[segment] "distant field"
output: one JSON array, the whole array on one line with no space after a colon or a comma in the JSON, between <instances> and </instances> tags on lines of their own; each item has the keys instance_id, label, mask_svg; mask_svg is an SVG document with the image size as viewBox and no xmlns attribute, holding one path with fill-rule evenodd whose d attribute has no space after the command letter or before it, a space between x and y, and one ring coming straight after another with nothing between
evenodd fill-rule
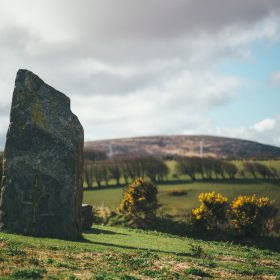
<instances>
[{"instance_id":1,"label":"distant field","mask_svg":"<svg viewBox=\"0 0 280 280\"><path fill-rule=\"evenodd\" d=\"M275 201L276 205L280 208L280 180L267 181L259 180L254 180L250 174L245 174L246 179L241 179L239 175L235 181L226 180L200 181L192 182L189 177L185 175L176 176L175 161L165 161L171 171L168 177L169 181L159 185L159 192L158 197L160 205L159 214L167 214L172 215L183 221L191 209L199 205L198 196L201 192L219 192L227 197L231 200L241 194L250 195L255 194L259 196L267 196ZM123 188L118 187L114 187L115 181L110 179L109 183L111 187L84 191L84 203L88 203L97 206L105 206L113 210L119 206L123 191ZM280 174L280 160L268 160L266 161L258 161L272 168L276 168ZM172 190L183 190L187 192L187 194L183 196L172 196L168 193ZM243 167L244 161L232 161L240 171ZM124 183L123 178L120 183Z\"/></svg>"},{"instance_id":2,"label":"distant field","mask_svg":"<svg viewBox=\"0 0 280 280\"><path fill-rule=\"evenodd\" d=\"M158 198L161 205L162 205L158 212L161 213L173 215L182 220L190 210L199 204L197 197L202 192L210 192L212 191L219 192L231 199L241 194L252 195L250 194L255 194L259 196L267 196L274 200L280 208L280 181L273 181L267 182L259 180L244 180L226 181L218 180L220 181L206 182L198 182L170 183L158 186L159 190ZM122 196L123 190L122 188L113 188L88 191L84 190L84 203L89 203L96 206L107 206L112 210L118 207ZM183 196L171 196L168 191L175 190L184 190L188 193Z\"/></svg>"}]
</instances>

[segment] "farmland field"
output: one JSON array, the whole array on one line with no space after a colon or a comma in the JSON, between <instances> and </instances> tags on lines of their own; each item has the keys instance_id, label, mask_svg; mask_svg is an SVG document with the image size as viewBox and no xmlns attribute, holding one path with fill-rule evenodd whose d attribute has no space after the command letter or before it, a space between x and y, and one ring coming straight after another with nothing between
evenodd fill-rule
<instances>
[{"instance_id":1,"label":"farmland field","mask_svg":"<svg viewBox=\"0 0 280 280\"><path fill-rule=\"evenodd\" d=\"M280 208L280 181L276 180L271 181L253 180L244 180L239 179L231 181L225 180L220 180L208 182L202 181L193 182L189 181L167 182L166 184L162 184L158 186L159 191L158 195L158 199L161 206L158 213L169 214L175 216L178 218L183 219L192 208L198 206L199 203L197 197L202 192L211 192L213 191L221 193L231 199L241 194L249 195L254 194L258 196L267 196L275 201L276 205ZM106 206L113 210L118 207L122 196L123 188L116 187L108 188L90 190L84 190L84 203L88 203L97 206ZM174 190L184 190L187 194L180 196L176 196L170 195L170 191Z\"/></svg>"}]
</instances>

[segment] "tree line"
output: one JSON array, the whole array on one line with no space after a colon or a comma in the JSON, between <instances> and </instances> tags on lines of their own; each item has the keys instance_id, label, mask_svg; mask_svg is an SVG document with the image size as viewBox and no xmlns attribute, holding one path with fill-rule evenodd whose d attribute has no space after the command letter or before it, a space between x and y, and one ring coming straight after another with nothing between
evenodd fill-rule
<instances>
[{"instance_id":1,"label":"tree line","mask_svg":"<svg viewBox=\"0 0 280 280\"><path fill-rule=\"evenodd\" d=\"M262 179L266 180L267 179L275 179L279 178L279 174L277 170L273 167L269 167L261 163L257 162L246 162L242 165L244 166L244 171L250 174L255 179L257 179L259 175Z\"/></svg>"},{"instance_id":2,"label":"tree line","mask_svg":"<svg viewBox=\"0 0 280 280\"><path fill-rule=\"evenodd\" d=\"M242 164L243 167L239 171L234 163L223 159L219 159L210 157L206 158L194 157L183 157L177 159L176 168L175 168L178 173L182 175L188 175L192 180L196 180L198 178L210 180L215 178L216 179L235 179L237 175L242 178L246 178L246 174L250 174L255 180L260 177L263 179L275 179L279 178L278 172L275 168L271 167L259 162L247 162L247 161Z\"/></svg>"},{"instance_id":3,"label":"tree line","mask_svg":"<svg viewBox=\"0 0 280 280\"><path fill-rule=\"evenodd\" d=\"M106 158L106 155L95 153L86 157L86 163L84 169L84 177L87 188L92 188L95 183L98 187L107 186L114 180L114 185L119 185L123 183L126 185L138 178L144 178L148 179L154 183L163 181L168 179L170 171L164 160L160 158L149 156L119 157L115 157L111 159ZM187 175L192 180L203 179L201 180L224 179L232 180L236 178L246 178L251 177L255 179L261 178L265 180L270 179L279 179L279 172L274 168L259 162L249 161L245 161L237 168L236 164L231 161L223 159L219 159L211 157L204 158L196 157L180 157L176 159L174 179L175 177L179 180L179 175Z\"/></svg>"},{"instance_id":4,"label":"tree line","mask_svg":"<svg viewBox=\"0 0 280 280\"><path fill-rule=\"evenodd\" d=\"M109 185L109 181L114 180L115 185L120 185L121 181L126 185L138 178L146 178L155 183L167 180L170 171L164 160L160 158L151 156L117 157L108 160L106 153L96 151L85 153L84 179L87 187L91 188L95 183L99 187ZM188 175L192 180L201 179L207 180L216 179L234 179L238 176L240 178L247 178L249 176L255 179L261 178L265 180L270 179L280 179L280 174L275 168L256 161L244 161L239 170L233 162L224 159L220 159L209 157L205 158L195 157L178 157L176 160L175 170L177 174L173 177L179 179L178 175ZM0 152L0 178L2 178L3 166L3 154Z\"/></svg>"},{"instance_id":5,"label":"tree line","mask_svg":"<svg viewBox=\"0 0 280 280\"><path fill-rule=\"evenodd\" d=\"M137 178L147 178L153 182L158 182L162 181L167 178L169 173L169 169L165 162L159 158L149 156L143 157L127 157L123 158L119 157L111 159L92 161L87 160L84 169L84 177L87 187L91 188L95 182L99 188L103 185L108 186L111 179L114 180L116 185L120 185L121 178L123 178L125 185Z\"/></svg>"},{"instance_id":6,"label":"tree line","mask_svg":"<svg viewBox=\"0 0 280 280\"><path fill-rule=\"evenodd\" d=\"M214 178L217 179L221 178L224 179L228 178L229 179L234 179L238 171L237 167L232 163L227 161L209 157L208 158L192 157L185 157L177 159L176 170L179 174L188 175L192 180L196 180L199 177L203 179L207 179L210 180Z\"/></svg>"}]
</instances>

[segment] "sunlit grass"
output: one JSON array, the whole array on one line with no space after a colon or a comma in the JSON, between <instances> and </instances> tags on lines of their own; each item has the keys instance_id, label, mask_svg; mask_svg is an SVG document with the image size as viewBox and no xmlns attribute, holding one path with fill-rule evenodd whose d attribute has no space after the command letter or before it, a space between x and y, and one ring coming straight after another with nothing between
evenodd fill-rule
<instances>
[{"instance_id":1,"label":"sunlit grass","mask_svg":"<svg viewBox=\"0 0 280 280\"><path fill-rule=\"evenodd\" d=\"M144 276L156 277L154 279L187 279L191 275L209 275L213 278L219 279L225 277L233 279L252 279L256 276L275 279L279 274L280 254L266 249L259 249L226 242L206 241L196 239L180 237L154 232L104 226L94 226L90 232L84 234L82 241L76 242L46 238L37 238L5 233L0 233L0 279L17 279L32 276L39 276L48 279L140 279ZM198 249L200 254L195 253Z\"/></svg>"}]
</instances>

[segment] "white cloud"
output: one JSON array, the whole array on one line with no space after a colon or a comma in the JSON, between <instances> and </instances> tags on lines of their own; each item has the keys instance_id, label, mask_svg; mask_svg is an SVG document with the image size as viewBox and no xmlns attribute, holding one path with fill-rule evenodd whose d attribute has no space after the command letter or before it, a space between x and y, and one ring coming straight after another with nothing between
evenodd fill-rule
<instances>
[{"instance_id":1,"label":"white cloud","mask_svg":"<svg viewBox=\"0 0 280 280\"><path fill-rule=\"evenodd\" d=\"M216 66L226 59L249 59L251 45L262 40L270 44L276 41L279 35L279 15L280 1L266 0L265 5L262 0L236 1L213 0L206 8L205 0L152 0L146 1L116 0L79 0L42 0L10 1L0 0L0 97L1 101L0 110L1 133L9 125L7 120L16 71L20 68L26 68L34 72L51 85L71 97L73 110L79 117L85 129L86 139L111 138L126 136L168 133L180 133L188 131L208 131L213 134L217 126L204 116L211 110L233 101L238 91L248 83L242 77L217 73Z\"/></svg>"},{"instance_id":2,"label":"white cloud","mask_svg":"<svg viewBox=\"0 0 280 280\"><path fill-rule=\"evenodd\" d=\"M230 127L221 127L216 124L212 124L211 128L205 131L209 134L220 136L224 136L250 140L262 143L279 146L280 148L280 115L278 115L273 117L264 119L256 123L249 126L244 126L232 128Z\"/></svg>"},{"instance_id":3,"label":"white cloud","mask_svg":"<svg viewBox=\"0 0 280 280\"><path fill-rule=\"evenodd\" d=\"M112 138L126 136L156 134L180 134L184 130L191 127L191 125L197 126L200 121L205 121L205 118L199 117L200 113L207 111L229 101L234 95L235 91L242 85L242 80L232 77L217 75L210 75L209 73L200 72L196 73L183 73L179 78L171 77L165 81L158 85L154 84L142 90L135 91L124 96L116 95L101 95L95 96L89 95L85 96L73 95L71 108L78 115L85 127L87 141L94 138Z\"/></svg>"},{"instance_id":4,"label":"white cloud","mask_svg":"<svg viewBox=\"0 0 280 280\"><path fill-rule=\"evenodd\" d=\"M265 131L274 129L276 124L276 120L268 118L266 119L265 119L253 125L253 129L257 131L258 132L265 132Z\"/></svg>"}]
</instances>

